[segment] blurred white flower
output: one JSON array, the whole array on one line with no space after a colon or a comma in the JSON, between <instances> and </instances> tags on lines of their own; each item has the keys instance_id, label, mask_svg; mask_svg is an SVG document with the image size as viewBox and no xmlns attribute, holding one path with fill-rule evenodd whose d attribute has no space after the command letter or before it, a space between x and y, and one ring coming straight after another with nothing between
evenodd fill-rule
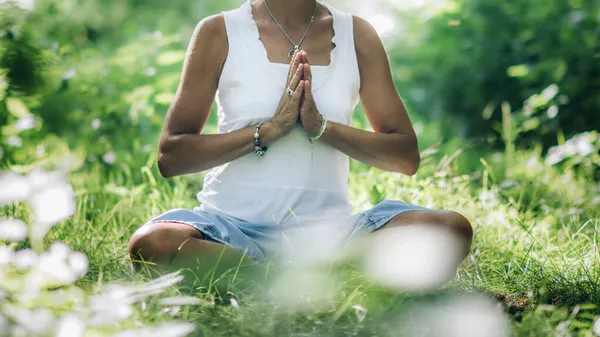
<instances>
[{"instance_id":1,"label":"blurred white flower","mask_svg":"<svg viewBox=\"0 0 600 337\"><path fill-rule=\"evenodd\" d=\"M116 154L113 152L109 152L105 154L104 154L102 158L105 163L111 165L115 163L117 158L116 159Z\"/></svg>"},{"instance_id":2,"label":"blurred white flower","mask_svg":"<svg viewBox=\"0 0 600 337\"><path fill-rule=\"evenodd\" d=\"M166 323L154 327L150 327L139 329L125 331L112 336L115 337L162 337L166 336L173 337L183 337L188 335L193 332L195 328L194 324L188 323Z\"/></svg>"},{"instance_id":3,"label":"blurred white flower","mask_svg":"<svg viewBox=\"0 0 600 337\"><path fill-rule=\"evenodd\" d=\"M26 177L13 173L4 173L0 175L0 186L3 186L0 189L0 207L5 205L16 201L20 201L26 199L29 195L31 190L31 186L28 181Z\"/></svg>"},{"instance_id":4,"label":"blurred white flower","mask_svg":"<svg viewBox=\"0 0 600 337\"><path fill-rule=\"evenodd\" d=\"M595 152L594 146L591 143L590 138L588 133L585 133L575 137L571 140L574 144L578 154L584 157L585 157Z\"/></svg>"},{"instance_id":5,"label":"blurred white flower","mask_svg":"<svg viewBox=\"0 0 600 337\"><path fill-rule=\"evenodd\" d=\"M600 336L600 316L598 316L595 320L593 326L593 332L596 336Z\"/></svg>"},{"instance_id":6,"label":"blurred white flower","mask_svg":"<svg viewBox=\"0 0 600 337\"><path fill-rule=\"evenodd\" d=\"M154 76L157 72L156 68L152 67L148 67L146 71L146 75L150 77Z\"/></svg>"},{"instance_id":7,"label":"blurred white flower","mask_svg":"<svg viewBox=\"0 0 600 337\"><path fill-rule=\"evenodd\" d=\"M56 283L61 284L72 284L87 273L88 265L88 261L86 256L79 252L73 252L66 244L59 242L54 242L49 251L41 254L39 261L39 272L43 275L48 278L48 283L52 284Z\"/></svg>"},{"instance_id":8,"label":"blurred white flower","mask_svg":"<svg viewBox=\"0 0 600 337\"><path fill-rule=\"evenodd\" d=\"M80 318L73 316L65 316L61 318L58 324L58 328L57 330L56 337L82 337L85 331L85 323Z\"/></svg>"},{"instance_id":9,"label":"blurred white flower","mask_svg":"<svg viewBox=\"0 0 600 337\"><path fill-rule=\"evenodd\" d=\"M91 311L91 317L88 321L89 326L104 326L114 324L130 317L133 313L133 309L131 305L134 301L132 297L133 293L133 290L129 288L115 284L107 286L103 293L98 294L91 297L89 303L89 308Z\"/></svg>"},{"instance_id":10,"label":"blurred white flower","mask_svg":"<svg viewBox=\"0 0 600 337\"><path fill-rule=\"evenodd\" d=\"M18 307L13 307L11 310L11 317L17 324L21 328L29 334L26 335L38 335L42 336L47 334L50 331L54 330L55 319L51 313L51 312L45 309L40 309L33 311Z\"/></svg>"},{"instance_id":11,"label":"blurred white flower","mask_svg":"<svg viewBox=\"0 0 600 337\"><path fill-rule=\"evenodd\" d=\"M20 242L24 241L27 237L27 228L26 224L22 221L17 219L0 219L0 239L11 242Z\"/></svg>"},{"instance_id":12,"label":"blurred white flower","mask_svg":"<svg viewBox=\"0 0 600 337\"><path fill-rule=\"evenodd\" d=\"M21 147L23 144L23 140L21 137L14 135L10 136L6 139L7 146L8 145L14 147Z\"/></svg>"},{"instance_id":13,"label":"blurred white flower","mask_svg":"<svg viewBox=\"0 0 600 337\"><path fill-rule=\"evenodd\" d=\"M335 291L334 287L336 283L332 275L328 273L326 268L320 268L310 265L303 266L293 265L276 278L269 288L269 298L284 310L290 312L313 312L321 309L324 307L333 305Z\"/></svg>"},{"instance_id":14,"label":"blurred white flower","mask_svg":"<svg viewBox=\"0 0 600 337\"><path fill-rule=\"evenodd\" d=\"M93 121L92 119L91 126L93 129L97 129L101 127L102 123L100 119L94 119Z\"/></svg>"},{"instance_id":15,"label":"blurred white flower","mask_svg":"<svg viewBox=\"0 0 600 337\"><path fill-rule=\"evenodd\" d=\"M29 10L33 10L35 6L35 1L33 0L16 0L17 4L23 9Z\"/></svg>"},{"instance_id":16,"label":"blurred white flower","mask_svg":"<svg viewBox=\"0 0 600 337\"><path fill-rule=\"evenodd\" d=\"M76 69L71 69L64 73L62 78L63 80L67 80L73 78L77 73Z\"/></svg>"},{"instance_id":17,"label":"blurred white flower","mask_svg":"<svg viewBox=\"0 0 600 337\"><path fill-rule=\"evenodd\" d=\"M23 249L15 252L14 258L13 265L20 269L29 269L33 268L37 266L39 262L39 257L37 253L31 249Z\"/></svg>"},{"instance_id":18,"label":"blurred white flower","mask_svg":"<svg viewBox=\"0 0 600 337\"><path fill-rule=\"evenodd\" d=\"M164 298L160 300L160 304L166 306L173 306L192 305L197 305L201 303L201 299L194 297L167 297L169 298Z\"/></svg>"},{"instance_id":19,"label":"blurred white flower","mask_svg":"<svg viewBox=\"0 0 600 337\"><path fill-rule=\"evenodd\" d=\"M77 278L83 277L88 272L89 264L88 258L84 254L80 252L72 252L69 256L68 260L68 264L71 270Z\"/></svg>"},{"instance_id":20,"label":"blurred white flower","mask_svg":"<svg viewBox=\"0 0 600 337\"><path fill-rule=\"evenodd\" d=\"M384 286L400 291L424 291L437 289L454 277L456 268L462 259L463 244L457 236L448 234L446 230L424 225L386 229L385 234L381 232L373 234L371 238L371 243L365 250L363 267L366 275L370 277Z\"/></svg>"},{"instance_id":21,"label":"blurred white flower","mask_svg":"<svg viewBox=\"0 0 600 337\"><path fill-rule=\"evenodd\" d=\"M26 116L20 119L15 122L15 128L19 131L24 131L32 129L36 127L37 123L37 122L34 115L32 114L27 114Z\"/></svg>"},{"instance_id":22,"label":"blurred white flower","mask_svg":"<svg viewBox=\"0 0 600 337\"><path fill-rule=\"evenodd\" d=\"M398 328L409 336L417 335L424 337L506 337L510 336L510 323L505 314L489 299L474 295L453 297L432 305L426 305L410 310L410 317L399 320Z\"/></svg>"},{"instance_id":23,"label":"blurred white flower","mask_svg":"<svg viewBox=\"0 0 600 337\"><path fill-rule=\"evenodd\" d=\"M551 119L555 118L558 115L559 109L556 105L552 105L547 111L547 116Z\"/></svg>"},{"instance_id":24,"label":"blurred white flower","mask_svg":"<svg viewBox=\"0 0 600 337\"><path fill-rule=\"evenodd\" d=\"M54 183L50 183L45 187L34 192L29 201L34 210L35 222L31 234L32 240L40 240L44 237L51 226L69 218L74 214L76 207L74 193L70 185L63 181L55 181Z\"/></svg>"},{"instance_id":25,"label":"blurred white flower","mask_svg":"<svg viewBox=\"0 0 600 337\"><path fill-rule=\"evenodd\" d=\"M9 247L4 245L0 245L0 267L5 266L13 262L14 254L15 254L14 250Z\"/></svg>"},{"instance_id":26,"label":"blurred white flower","mask_svg":"<svg viewBox=\"0 0 600 337\"><path fill-rule=\"evenodd\" d=\"M546 100L550 100L554 98L558 93L559 91L559 87L555 84L553 84L551 85L542 91L542 95Z\"/></svg>"}]
</instances>

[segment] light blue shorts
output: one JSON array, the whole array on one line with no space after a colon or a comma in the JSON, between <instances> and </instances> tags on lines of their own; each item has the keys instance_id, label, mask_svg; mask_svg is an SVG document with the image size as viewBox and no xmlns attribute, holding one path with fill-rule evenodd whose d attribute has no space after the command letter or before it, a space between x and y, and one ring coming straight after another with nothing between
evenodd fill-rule
<instances>
[{"instance_id":1,"label":"light blue shorts","mask_svg":"<svg viewBox=\"0 0 600 337\"><path fill-rule=\"evenodd\" d=\"M178 223L192 226L203 234L206 240L217 242L231 247L243 253L250 258L260 262L281 254L282 241L287 244L297 238L308 233L308 240L298 242L296 246L301 247L303 255L312 250L306 246L318 242L335 249L360 237L377 230L389 222L393 217L406 211L421 210L429 210L424 207L413 205L400 201L384 200L369 210L348 216L342 219L328 220L324 223L310 224L289 231L272 224L263 224L249 222L219 213L184 209L174 209L152 219L147 223L168 222Z\"/></svg>"}]
</instances>

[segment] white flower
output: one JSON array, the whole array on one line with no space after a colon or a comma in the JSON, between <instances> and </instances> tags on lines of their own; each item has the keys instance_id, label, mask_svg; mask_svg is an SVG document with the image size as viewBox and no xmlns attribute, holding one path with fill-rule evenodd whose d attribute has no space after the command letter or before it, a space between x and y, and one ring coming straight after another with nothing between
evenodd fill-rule
<instances>
[{"instance_id":1,"label":"white flower","mask_svg":"<svg viewBox=\"0 0 600 337\"><path fill-rule=\"evenodd\" d=\"M557 106L556 105L552 105L547 111L547 116L551 119L555 118L558 114L559 110Z\"/></svg>"},{"instance_id":2,"label":"white flower","mask_svg":"<svg viewBox=\"0 0 600 337\"><path fill-rule=\"evenodd\" d=\"M21 137L14 135L7 137L6 143L10 146L15 147L21 147L23 144L23 140Z\"/></svg>"},{"instance_id":3,"label":"white flower","mask_svg":"<svg viewBox=\"0 0 600 337\"><path fill-rule=\"evenodd\" d=\"M542 91L542 95L546 100L550 100L554 98L558 93L559 91L559 87L555 84L553 84L551 85Z\"/></svg>"},{"instance_id":4,"label":"white flower","mask_svg":"<svg viewBox=\"0 0 600 337\"><path fill-rule=\"evenodd\" d=\"M35 1L33 0L17 0L17 4L23 9L29 10L33 10L35 6Z\"/></svg>"},{"instance_id":5,"label":"white flower","mask_svg":"<svg viewBox=\"0 0 600 337\"><path fill-rule=\"evenodd\" d=\"M510 336L510 323L505 314L489 299L473 295L461 297L455 297L430 305L426 305L411 309L409 315L398 322L398 327L409 336L416 335L426 337L506 337Z\"/></svg>"},{"instance_id":6,"label":"white flower","mask_svg":"<svg viewBox=\"0 0 600 337\"><path fill-rule=\"evenodd\" d=\"M25 249L15 252L14 258L13 265L20 269L29 269L33 268L38 265L39 261L39 256L31 249Z\"/></svg>"},{"instance_id":7,"label":"white flower","mask_svg":"<svg viewBox=\"0 0 600 337\"><path fill-rule=\"evenodd\" d=\"M107 164L111 165L115 163L116 161L116 154L113 152L107 152L103 157L103 161Z\"/></svg>"},{"instance_id":8,"label":"white flower","mask_svg":"<svg viewBox=\"0 0 600 337\"><path fill-rule=\"evenodd\" d=\"M15 126L15 128L19 131L24 131L32 129L36 127L37 123L37 122L34 115L32 114L27 114L26 116L16 121Z\"/></svg>"},{"instance_id":9,"label":"white flower","mask_svg":"<svg viewBox=\"0 0 600 337\"><path fill-rule=\"evenodd\" d=\"M85 324L80 318L73 316L65 316L61 318L58 324L58 328L57 330L56 337L80 337L84 335L85 329Z\"/></svg>"},{"instance_id":10,"label":"white flower","mask_svg":"<svg viewBox=\"0 0 600 337\"><path fill-rule=\"evenodd\" d=\"M593 326L593 332L596 336L600 336L600 316L598 316L595 320Z\"/></svg>"},{"instance_id":11,"label":"white flower","mask_svg":"<svg viewBox=\"0 0 600 337\"><path fill-rule=\"evenodd\" d=\"M76 207L74 193L70 185L63 181L58 181L43 188L36 191L32 196L29 201L34 210L35 224L32 228L31 236L32 240L40 240L44 237L51 226L56 224L71 217L75 211Z\"/></svg>"},{"instance_id":12,"label":"white flower","mask_svg":"<svg viewBox=\"0 0 600 337\"><path fill-rule=\"evenodd\" d=\"M4 173L0 175L0 207L16 201L20 201L25 199L29 196L31 189L31 185L26 177L13 173Z\"/></svg>"},{"instance_id":13,"label":"white flower","mask_svg":"<svg viewBox=\"0 0 600 337\"><path fill-rule=\"evenodd\" d=\"M87 258L83 253L79 252L74 252L69 255L68 264L75 276L79 278L83 277L88 272L89 262Z\"/></svg>"},{"instance_id":14,"label":"white flower","mask_svg":"<svg viewBox=\"0 0 600 337\"><path fill-rule=\"evenodd\" d=\"M70 70L63 74L63 75L62 79L67 80L73 78L77 73L76 69L70 69Z\"/></svg>"},{"instance_id":15,"label":"white flower","mask_svg":"<svg viewBox=\"0 0 600 337\"><path fill-rule=\"evenodd\" d=\"M20 242L24 241L27 237L27 228L26 224L22 221L17 219L0 219L0 239L11 242Z\"/></svg>"},{"instance_id":16,"label":"white flower","mask_svg":"<svg viewBox=\"0 0 600 337\"><path fill-rule=\"evenodd\" d=\"M373 235L372 242L364 256L364 265L365 273L384 286L400 291L424 291L437 289L452 278L455 274L455 270L462 259L463 250L460 239L453 235L449 235L445 230L424 226L399 227L388 230L385 234L377 233Z\"/></svg>"},{"instance_id":17,"label":"white flower","mask_svg":"<svg viewBox=\"0 0 600 337\"><path fill-rule=\"evenodd\" d=\"M13 261L14 255L15 254L14 250L7 246L1 245L0 246L0 267L5 266L9 264Z\"/></svg>"},{"instance_id":18,"label":"white flower","mask_svg":"<svg viewBox=\"0 0 600 337\"><path fill-rule=\"evenodd\" d=\"M100 119L94 119L93 121L92 119L91 125L93 129L97 129L101 127L102 123Z\"/></svg>"},{"instance_id":19,"label":"white flower","mask_svg":"<svg viewBox=\"0 0 600 337\"><path fill-rule=\"evenodd\" d=\"M104 326L116 323L128 318L133 314L133 310L131 306L132 300L133 290L129 288L118 285L109 285L102 294L95 295L90 298L89 307L92 312L91 317L88 322L90 326Z\"/></svg>"},{"instance_id":20,"label":"white flower","mask_svg":"<svg viewBox=\"0 0 600 337\"><path fill-rule=\"evenodd\" d=\"M152 67L149 67L148 69L147 67L146 74L149 78L150 77L154 76L157 72L156 68Z\"/></svg>"},{"instance_id":21,"label":"white flower","mask_svg":"<svg viewBox=\"0 0 600 337\"><path fill-rule=\"evenodd\" d=\"M54 318L52 314L46 309L41 309L34 311L30 311L22 308L14 307L12 309L12 317L20 327L28 333L28 335L46 335L48 332L53 330Z\"/></svg>"}]
</instances>

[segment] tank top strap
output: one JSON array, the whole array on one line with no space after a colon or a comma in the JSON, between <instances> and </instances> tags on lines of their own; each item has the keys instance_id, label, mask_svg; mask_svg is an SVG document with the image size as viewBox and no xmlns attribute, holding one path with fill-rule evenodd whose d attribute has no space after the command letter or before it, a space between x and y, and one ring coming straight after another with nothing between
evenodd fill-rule
<instances>
[{"instance_id":1,"label":"tank top strap","mask_svg":"<svg viewBox=\"0 0 600 337\"><path fill-rule=\"evenodd\" d=\"M334 20L334 32L335 34L332 41L335 45L334 53L336 54L335 60L338 64L336 68L351 76L349 80L359 85L359 74L358 63L355 46L354 33L354 23L353 14L339 10L324 2L323 4L333 16Z\"/></svg>"}]
</instances>

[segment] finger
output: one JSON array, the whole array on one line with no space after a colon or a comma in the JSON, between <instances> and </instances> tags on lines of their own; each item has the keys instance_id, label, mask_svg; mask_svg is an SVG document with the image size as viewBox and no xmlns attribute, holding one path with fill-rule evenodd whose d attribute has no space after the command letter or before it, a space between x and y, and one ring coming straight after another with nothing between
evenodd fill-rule
<instances>
[{"instance_id":1,"label":"finger","mask_svg":"<svg viewBox=\"0 0 600 337\"><path fill-rule=\"evenodd\" d=\"M300 82L294 93L292 97L292 101L297 105L299 106L299 103L303 93L306 81L300 81Z\"/></svg>"},{"instance_id":2,"label":"finger","mask_svg":"<svg viewBox=\"0 0 600 337\"><path fill-rule=\"evenodd\" d=\"M308 63L304 63L304 79L312 83L312 71L310 66Z\"/></svg>"},{"instance_id":3,"label":"finger","mask_svg":"<svg viewBox=\"0 0 600 337\"><path fill-rule=\"evenodd\" d=\"M304 68L301 63L300 66L298 66L294 75L290 83L289 84L289 88L294 91L296 90L300 83L303 77L304 69Z\"/></svg>"},{"instance_id":4,"label":"finger","mask_svg":"<svg viewBox=\"0 0 600 337\"><path fill-rule=\"evenodd\" d=\"M294 58L291 69L290 70L291 75L289 80L288 81L288 85L291 81L291 80L295 74L298 69L298 68L302 63L302 57L301 59L300 54L297 53L295 57Z\"/></svg>"},{"instance_id":5,"label":"finger","mask_svg":"<svg viewBox=\"0 0 600 337\"><path fill-rule=\"evenodd\" d=\"M310 82L306 80L305 82L304 95L304 102L302 108L303 112L308 112L308 109L311 109L314 103L312 91L312 87Z\"/></svg>"}]
</instances>

